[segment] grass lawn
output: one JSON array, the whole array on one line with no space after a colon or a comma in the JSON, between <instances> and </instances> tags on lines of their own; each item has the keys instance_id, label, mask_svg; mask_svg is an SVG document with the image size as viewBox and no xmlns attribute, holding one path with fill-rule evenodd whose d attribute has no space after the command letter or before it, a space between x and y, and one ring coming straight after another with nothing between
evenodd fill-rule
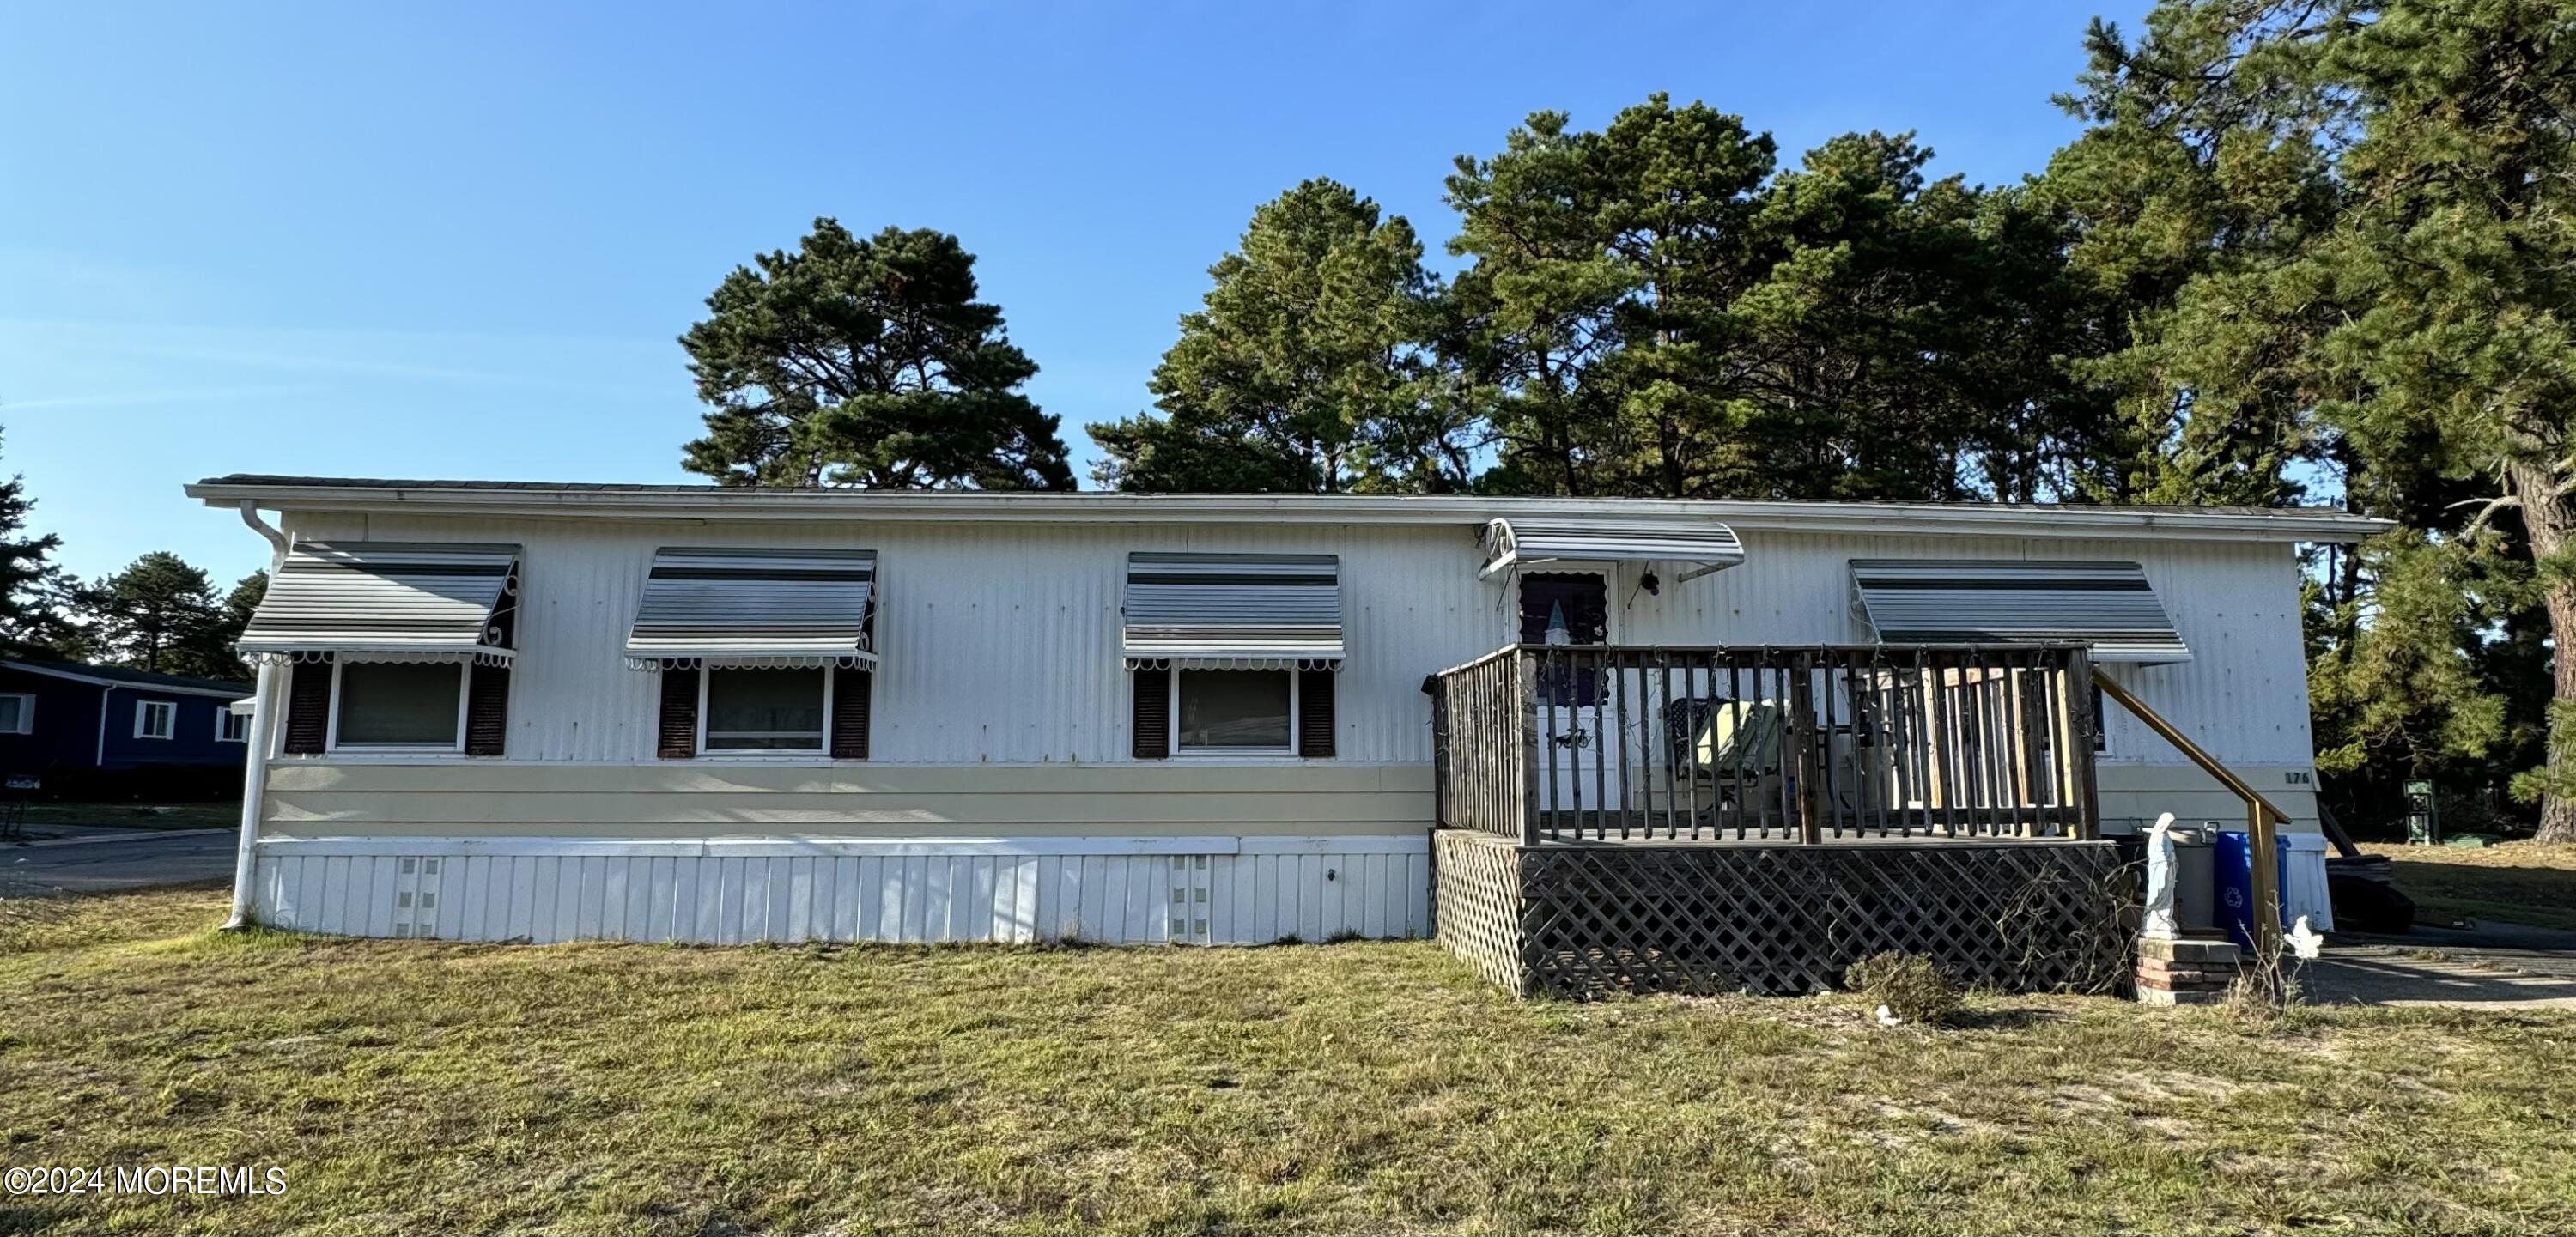
<instances>
[{"instance_id":1,"label":"grass lawn","mask_svg":"<svg viewBox=\"0 0 2576 1237\"><path fill-rule=\"evenodd\" d=\"M283 1168L284 1193L235 1199L0 1197L0 1231L390 1232L1359 1231L2563 1231L2576 1228L2576 1016L2526 1012L2311 1010L2255 1026L2213 1010L2150 1012L2107 998L1979 998L1954 1029L1876 1028L1853 998L1523 1004L1485 987L1428 942L1231 949L511 947L214 935L223 893L201 888L105 896L23 934L0 960L0 1130L8 1166L194 1164Z\"/></svg>"},{"instance_id":2,"label":"grass lawn","mask_svg":"<svg viewBox=\"0 0 2576 1237\"><path fill-rule=\"evenodd\" d=\"M2438 926L2464 917L2515 922L2576 930L2576 845L2523 841L2482 848L2434 847L2370 844L2363 849L2391 857L2395 886L2417 901L2420 921Z\"/></svg>"},{"instance_id":3,"label":"grass lawn","mask_svg":"<svg viewBox=\"0 0 2576 1237\"><path fill-rule=\"evenodd\" d=\"M45 825L105 826L127 828L170 830L237 827L242 809L237 802L160 805L117 803L36 803L28 804L24 817L28 829L41 831Z\"/></svg>"}]
</instances>

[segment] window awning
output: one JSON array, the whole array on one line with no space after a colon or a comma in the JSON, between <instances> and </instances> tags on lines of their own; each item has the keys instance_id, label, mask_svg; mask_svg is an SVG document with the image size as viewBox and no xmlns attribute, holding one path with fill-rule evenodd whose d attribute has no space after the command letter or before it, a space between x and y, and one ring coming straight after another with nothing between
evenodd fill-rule
<instances>
[{"instance_id":1,"label":"window awning","mask_svg":"<svg viewBox=\"0 0 2576 1237\"><path fill-rule=\"evenodd\" d=\"M867 620L875 583L876 557L874 550L664 547L655 554L624 655L629 668L643 670L690 666L804 667L875 665L876 657L868 646Z\"/></svg>"},{"instance_id":2,"label":"window awning","mask_svg":"<svg viewBox=\"0 0 2576 1237\"><path fill-rule=\"evenodd\" d=\"M2191 661L2191 653L2139 564L2128 562L1882 560L1852 560L1851 567L1862 610L1882 643L1916 644L2069 641L2091 642L2096 661L2156 664Z\"/></svg>"},{"instance_id":3,"label":"window awning","mask_svg":"<svg viewBox=\"0 0 2576 1237\"><path fill-rule=\"evenodd\" d=\"M260 660L453 661L505 662L512 657L510 633L520 553L516 545L371 542L307 542L294 545L270 578L268 589L236 645L242 655Z\"/></svg>"},{"instance_id":4,"label":"window awning","mask_svg":"<svg viewBox=\"0 0 2576 1237\"><path fill-rule=\"evenodd\" d=\"M1338 559L1331 555L1244 554L1240 555L1135 552L1130 555L1125 594L1122 655L1128 668L1148 667L1338 669L1344 655Z\"/></svg>"},{"instance_id":5,"label":"window awning","mask_svg":"<svg viewBox=\"0 0 2576 1237\"><path fill-rule=\"evenodd\" d=\"M1717 521L1522 521L1495 519L1486 524L1481 537L1488 556L1478 578L1552 562L1665 562L1687 565L1674 582L1685 581L1741 564L1745 557L1740 540L1731 528Z\"/></svg>"}]
</instances>

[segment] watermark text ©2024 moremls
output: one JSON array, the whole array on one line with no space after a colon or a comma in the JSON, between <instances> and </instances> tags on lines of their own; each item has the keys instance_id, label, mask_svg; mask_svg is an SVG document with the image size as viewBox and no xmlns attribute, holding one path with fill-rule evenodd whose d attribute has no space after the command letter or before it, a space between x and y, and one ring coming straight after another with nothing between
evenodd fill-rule
<instances>
[{"instance_id":1,"label":"watermark text \u00a92024 moremls","mask_svg":"<svg viewBox=\"0 0 2576 1237\"><path fill-rule=\"evenodd\" d=\"M0 1190L11 1196L50 1195L172 1195L243 1196L284 1193L287 1176L281 1167L150 1165L140 1167L10 1167L0 1172Z\"/></svg>"}]
</instances>

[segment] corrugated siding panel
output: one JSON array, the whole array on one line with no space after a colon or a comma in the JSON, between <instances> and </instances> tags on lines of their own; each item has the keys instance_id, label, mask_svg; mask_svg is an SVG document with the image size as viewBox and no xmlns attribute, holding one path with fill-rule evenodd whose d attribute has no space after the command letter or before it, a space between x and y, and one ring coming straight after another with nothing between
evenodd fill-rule
<instances>
[{"instance_id":1,"label":"corrugated siding panel","mask_svg":"<svg viewBox=\"0 0 2576 1237\"><path fill-rule=\"evenodd\" d=\"M1747 560L1742 566L1681 585L1665 583L1660 600L1636 592L1633 570L1613 582L1613 640L1639 644L1868 642L1871 631L1858 615L1847 564L1850 559L2127 559L2139 562L2195 655L2187 664L2109 667L2108 672L2226 762L2302 766L2312 763L2295 557L2286 544L1822 535L1747 533ZM2109 715L2109 762L2185 764L2184 758L2115 707Z\"/></svg>"},{"instance_id":2,"label":"corrugated siding panel","mask_svg":"<svg viewBox=\"0 0 2576 1237\"><path fill-rule=\"evenodd\" d=\"M675 542L875 547L891 587L881 596L871 758L880 763L1124 762L1130 759L1128 675L1119 657L1119 608L1129 552L1332 553L1340 559L1347 654L1337 685L1337 756L1344 761L1427 762L1431 753L1424 676L1482 655L1510 638L1516 616L1502 577L1479 582L1476 530L1470 527L883 524L658 525L649 523L293 516L298 535L521 542L526 562L510 752L530 760L649 761L654 753L656 677L619 670L620 652L654 548ZM2302 766L2312 761L2293 550L2277 544L1748 533L1742 566L1644 594L1634 563L1612 571L1612 639L1637 644L1868 642L1870 630L1856 618L1848 561L1856 558L2136 560L2196 655L2185 665L2113 667L2112 673L2226 760ZM2183 762L2127 717L2112 717L2109 761Z\"/></svg>"},{"instance_id":3,"label":"corrugated siding panel","mask_svg":"<svg viewBox=\"0 0 2576 1237\"><path fill-rule=\"evenodd\" d=\"M1294 937L1311 942L1353 935L1380 939L1430 936L1429 855L1417 842L1400 850L1352 853L708 856L505 854L323 855L270 846L255 862L255 916L268 926L334 935L544 943L590 939L717 944L836 941L1253 945Z\"/></svg>"}]
</instances>

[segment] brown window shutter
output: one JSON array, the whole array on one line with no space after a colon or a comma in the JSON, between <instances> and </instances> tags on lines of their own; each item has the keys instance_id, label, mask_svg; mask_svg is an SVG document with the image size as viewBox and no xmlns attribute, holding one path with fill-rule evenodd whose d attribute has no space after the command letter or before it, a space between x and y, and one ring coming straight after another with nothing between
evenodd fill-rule
<instances>
[{"instance_id":1,"label":"brown window shutter","mask_svg":"<svg viewBox=\"0 0 2576 1237\"><path fill-rule=\"evenodd\" d=\"M831 719L830 756L837 760L865 760L868 756L870 732L872 674L867 670L846 667L833 670L833 714Z\"/></svg>"},{"instance_id":2,"label":"brown window shutter","mask_svg":"<svg viewBox=\"0 0 2576 1237\"><path fill-rule=\"evenodd\" d=\"M697 737L697 718L700 669L693 668L666 668L661 672L662 690L659 717L658 757L664 759L690 759L696 755Z\"/></svg>"},{"instance_id":3,"label":"brown window shutter","mask_svg":"<svg viewBox=\"0 0 2576 1237\"><path fill-rule=\"evenodd\" d=\"M1164 759L1169 757L1171 741L1170 669L1140 667L1133 672L1134 689L1133 710L1133 756L1137 759Z\"/></svg>"},{"instance_id":4,"label":"brown window shutter","mask_svg":"<svg viewBox=\"0 0 2576 1237\"><path fill-rule=\"evenodd\" d=\"M282 748L288 754L310 755L324 753L328 733L333 667L329 662L298 662L289 664Z\"/></svg>"},{"instance_id":5,"label":"brown window shutter","mask_svg":"<svg viewBox=\"0 0 2576 1237\"><path fill-rule=\"evenodd\" d=\"M1299 755L1306 758L1332 758L1335 753L1335 698L1336 672L1324 668L1298 671Z\"/></svg>"},{"instance_id":6,"label":"brown window shutter","mask_svg":"<svg viewBox=\"0 0 2576 1237\"><path fill-rule=\"evenodd\" d=\"M504 754L507 727L511 671L507 666L476 664L469 668L464 754L470 757L498 757Z\"/></svg>"}]
</instances>

